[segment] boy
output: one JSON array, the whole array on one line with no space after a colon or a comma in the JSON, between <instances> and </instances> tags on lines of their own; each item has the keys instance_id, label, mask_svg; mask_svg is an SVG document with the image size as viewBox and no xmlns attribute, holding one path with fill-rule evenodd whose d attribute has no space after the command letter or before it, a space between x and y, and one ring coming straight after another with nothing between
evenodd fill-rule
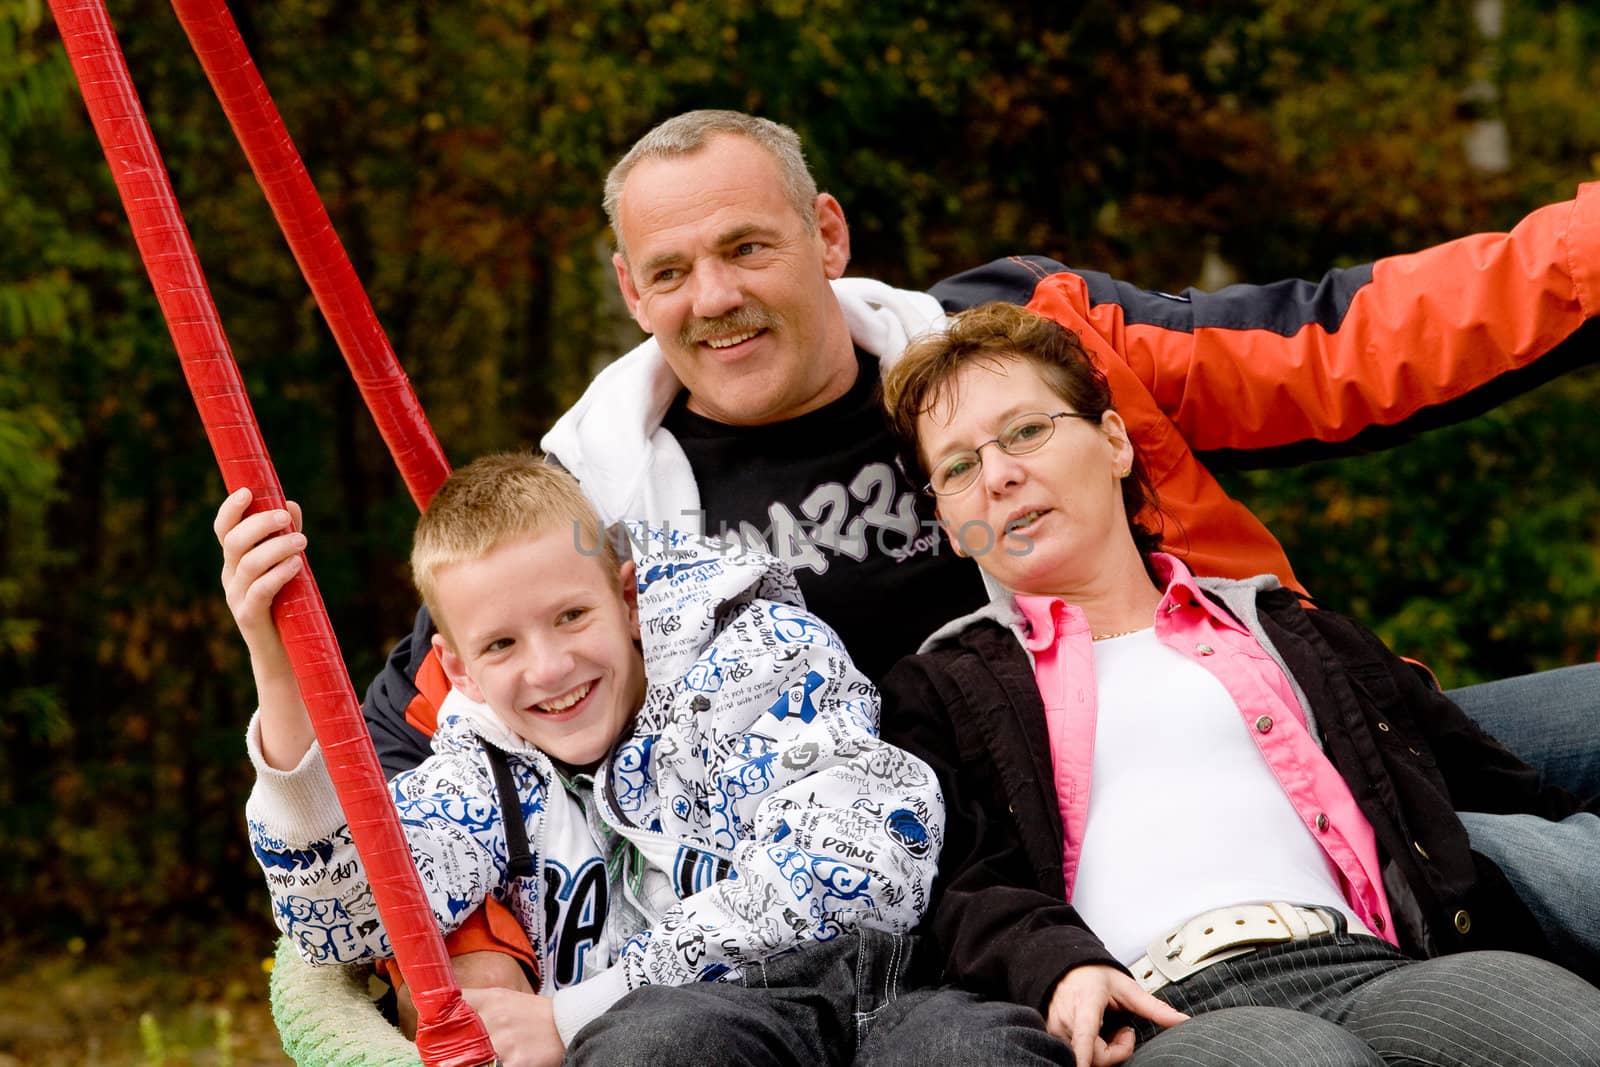
<instances>
[{"instance_id":1,"label":"boy","mask_svg":"<svg viewBox=\"0 0 1600 1067\"><path fill-rule=\"evenodd\" d=\"M833 632L802 609L790 572L775 560L664 530L632 528L640 559L621 562L574 479L531 455L480 458L448 479L418 524L412 560L418 588L441 628L434 641L455 691L441 710L433 757L390 783L431 905L446 931L491 894L506 904L530 936L543 997L527 997L516 1025L526 1029L528 1012L546 1012L542 1041L563 1044L632 989L729 979L791 950L866 928L909 931L926 907L942 835L942 798L926 766L877 739L877 693L849 661ZM281 510L241 519L250 495L243 490L225 500L215 524L224 552L223 588L249 649L262 704L247 738L259 779L246 807L253 847L267 876L278 923L310 963L347 963L390 953L268 607L299 564L305 539ZM497 1049L506 1054L495 1019L484 1013ZM502 814L516 804L523 816L508 827Z\"/></svg>"}]
</instances>

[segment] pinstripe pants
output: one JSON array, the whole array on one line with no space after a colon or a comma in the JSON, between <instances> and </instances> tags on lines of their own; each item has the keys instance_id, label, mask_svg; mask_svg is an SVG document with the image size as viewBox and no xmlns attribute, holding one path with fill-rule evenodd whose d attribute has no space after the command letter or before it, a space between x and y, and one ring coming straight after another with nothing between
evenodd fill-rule
<instances>
[{"instance_id":1,"label":"pinstripe pants","mask_svg":"<svg viewBox=\"0 0 1600 1067\"><path fill-rule=\"evenodd\" d=\"M1193 1018L1163 1033L1144 1023L1132 1067L1360 1067L1401 1064L1440 1067L1600 1067L1600 990L1560 967L1524 954L1488 951L1463 953L1422 961L1412 960L1376 938L1347 935L1267 947L1213 966L1159 991L1156 995Z\"/></svg>"}]
</instances>

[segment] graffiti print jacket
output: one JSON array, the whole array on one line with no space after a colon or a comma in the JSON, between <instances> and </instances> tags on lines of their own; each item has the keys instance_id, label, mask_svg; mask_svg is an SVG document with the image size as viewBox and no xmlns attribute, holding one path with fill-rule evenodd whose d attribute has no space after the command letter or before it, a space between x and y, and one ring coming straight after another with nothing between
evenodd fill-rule
<instances>
[{"instance_id":1,"label":"graffiti print jacket","mask_svg":"<svg viewBox=\"0 0 1600 1067\"><path fill-rule=\"evenodd\" d=\"M593 840L603 840L612 894L605 937L619 946L610 967L556 994L557 1023L567 1039L632 988L737 977L744 966L813 941L826 941L860 925L908 931L926 910L943 832L943 797L927 765L878 739L878 697L825 624L802 609L791 573L778 561L673 531L633 525L642 641L648 685L636 726L598 769L592 794ZM446 713L433 758L390 783L436 919L448 931L488 895L507 903L545 956L548 816L563 790L548 759L482 715ZM268 877L278 923L311 963L348 962L391 952L316 747L294 772L275 772L262 763L252 730L258 781L247 808L252 845ZM484 736L509 752L535 870L520 878L507 872L508 848L491 770L476 738Z\"/></svg>"}]
</instances>

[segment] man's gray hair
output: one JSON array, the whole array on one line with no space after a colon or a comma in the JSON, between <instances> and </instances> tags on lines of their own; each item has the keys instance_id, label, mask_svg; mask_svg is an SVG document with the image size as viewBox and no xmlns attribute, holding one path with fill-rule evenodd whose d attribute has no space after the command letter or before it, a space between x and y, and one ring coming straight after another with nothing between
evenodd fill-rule
<instances>
[{"instance_id":1,"label":"man's gray hair","mask_svg":"<svg viewBox=\"0 0 1600 1067\"><path fill-rule=\"evenodd\" d=\"M805 161L800 138L791 127L738 111L705 109L687 112L666 120L641 137L612 168L605 181L603 207L617 242L618 251L627 256L617 218L624 183L634 167L643 160L679 158L697 153L714 136L722 134L745 137L767 150L777 162L786 197L807 226L808 232L815 232L817 187Z\"/></svg>"}]
</instances>

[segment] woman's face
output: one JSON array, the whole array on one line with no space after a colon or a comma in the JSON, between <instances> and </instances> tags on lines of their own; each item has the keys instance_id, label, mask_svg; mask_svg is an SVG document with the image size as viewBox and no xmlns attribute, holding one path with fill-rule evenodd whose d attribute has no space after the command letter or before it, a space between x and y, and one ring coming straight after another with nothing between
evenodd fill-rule
<instances>
[{"instance_id":1,"label":"woman's face","mask_svg":"<svg viewBox=\"0 0 1600 1067\"><path fill-rule=\"evenodd\" d=\"M1053 415L1072 408L1048 385L1032 362L1018 358L997 364L973 363L959 371L941 402L918 418L918 437L923 456L930 469L948 455L983 445L978 480L961 492L937 498L937 513L958 553L970 557L1006 588L1020 593L1067 594L1084 587L1133 546L1121 493L1121 474L1131 466L1133 454L1122 419L1109 410L1099 422L1073 418L1054 419L1052 435L1039 450L1020 456L1008 455L992 442L1017 416L1033 413Z\"/></svg>"}]
</instances>

